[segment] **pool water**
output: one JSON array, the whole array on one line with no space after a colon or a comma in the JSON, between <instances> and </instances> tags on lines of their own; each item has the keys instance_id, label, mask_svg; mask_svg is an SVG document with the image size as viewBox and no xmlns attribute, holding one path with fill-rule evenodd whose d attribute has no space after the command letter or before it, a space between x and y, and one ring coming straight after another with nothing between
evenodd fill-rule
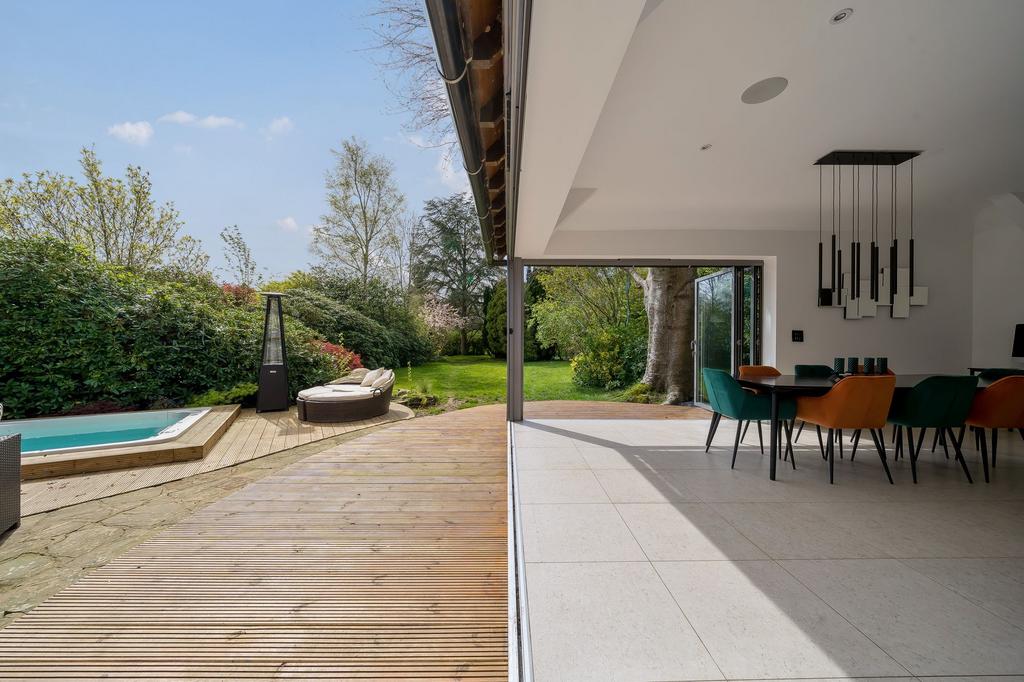
<instances>
[{"instance_id":1,"label":"pool water","mask_svg":"<svg viewBox=\"0 0 1024 682\"><path fill-rule=\"evenodd\" d=\"M181 433L208 411L204 408L192 409L167 410L6 421L0 422L0 435L22 433L22 453L26 455L93 449L103 446L119 446L138 443L143 444L173 439Z\"/></svg>"}]
</instances>

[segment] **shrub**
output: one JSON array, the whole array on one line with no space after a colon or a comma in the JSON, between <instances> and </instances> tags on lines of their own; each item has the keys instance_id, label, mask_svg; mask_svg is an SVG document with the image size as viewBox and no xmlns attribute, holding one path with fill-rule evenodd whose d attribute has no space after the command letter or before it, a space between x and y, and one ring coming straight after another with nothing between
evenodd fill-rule
<instances>
[{"instance_id":1,"label":"shrub","mask_svg":"<svg viewBox=\"0 0 1024 682\"><path fill-rule=\"evenodd\" d=\"M98 261L78 248L50 239L4 239L0 239L0 392L12 416L28 417L64 413L78 405L107 400L125 408L144 408L156 404L182 404L192 396L250 381L257 376L263 329L263 311L260 305L233 305L213 282L153 280ZM291 395L301 389L337 377L338 360L312 343L322 337L294 320L285 322Z\"/></svg>"},{"instance_id":2,"label":"shrub","mask_svg":"<svg viewBox=\"0 0 1024 682\"><path fill-rule=\"evenodd\" d=\"M634 324L596 330L582 339L583 350L571 360L573 380L579 386L602 388L608 390L621 389L635 382L643 375L646 359L646 333Z\"/></svg>"},{"instance_id":3,"label":"shrub","mask_svg":"<svg viewBox=\"0 0 1024 682\"><path fill-rule=\"evenodd\" d=\"M255 405L259 386L255 383L242 383L224 391L218 390L211 390L193 398L189 401L189 405L197 407L238 404L244 407L250 407Z\"/></svg>"}]
</instances>

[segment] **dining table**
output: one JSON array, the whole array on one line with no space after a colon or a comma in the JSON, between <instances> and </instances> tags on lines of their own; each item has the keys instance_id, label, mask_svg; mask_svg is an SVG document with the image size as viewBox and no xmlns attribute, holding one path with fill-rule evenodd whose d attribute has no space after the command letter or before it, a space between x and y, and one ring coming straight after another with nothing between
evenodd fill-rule
<instances>
[{"instance_id":1,"label":"dining table","mask_svg":"<svg viewBox=\"0 0 1024 682\"><path fill-rule=\"evenodd\" d=\"M779 406L782 399L806 396L820 396L831 390L835 383L849 375L834 375L830 377L810 377L791 375L770 376L736 377L741 386L763 393L769 394L771 399L770 452L769 474L770 480L776 480L776 474L780 435ZM948 376L948 373L926 373L922 374L896 374L896 391L909 390L925 379L934 376ZM983 388L992 382L979 378L978 389Z\"/></svg>"}]
</instances>

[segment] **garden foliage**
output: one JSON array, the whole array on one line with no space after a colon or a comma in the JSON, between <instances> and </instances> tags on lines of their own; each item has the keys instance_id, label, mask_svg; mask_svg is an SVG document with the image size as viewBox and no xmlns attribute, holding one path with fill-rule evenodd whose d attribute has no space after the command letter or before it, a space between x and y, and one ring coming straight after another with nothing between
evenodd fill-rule
<instances>
[{"instance_id":1,"label":"garden foliage","mask_svg":"<svg viewBox=\"0 0 1024 682\"><path fill-rule=\"evenodd\" d=\"M129 409L183 403L210 390L225 390L256 379L262 340L263 307L222 289L208 279L191 278L181 282L136 272L100 261L83 249L57 239L32 237L20 239L0 238L0 388L0 398L11 416L28 417L63 413L77 406L106 400ZM291 393L336 377L344 370L341 361L317 343L322 336L294 319L285 319Z\"/></svg>"}]
</instances>

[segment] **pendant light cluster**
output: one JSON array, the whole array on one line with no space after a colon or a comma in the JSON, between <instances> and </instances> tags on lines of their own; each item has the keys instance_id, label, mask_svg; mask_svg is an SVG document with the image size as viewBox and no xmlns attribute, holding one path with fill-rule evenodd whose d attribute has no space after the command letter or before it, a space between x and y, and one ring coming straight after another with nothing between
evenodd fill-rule
<instances>
[{"instance_id":1,"label":"pendant light cluster","mask_svg":"<svg viewBox=\"0 0 1024 682\"><path fill-rule=\"evenodd\" d=\"M818 160L819 174L819 226L817 300L820 307L842 307L846 318L873 317L878 306L890 306L890 317L907 317L910 304L924 304L927 292L922 288L915 289L914 196L914 158L920 155L920 151L834 151ZM908 267L900 277L899 166L910 161ZM828 278L824 274L824 166L830 166L831 192L831 227ZM870 175L869 200L870 212L866 222L870 240L866 250L868 256L867 291L862 290L863 261L862 232L864 197L862 177ZM889 184L889 235L888 256L883 265L879 215L882 209L879 188L886 180ZM848 250L844 254L843 223L848 222L849 237Z\"/></svg>"}]
</instances>

